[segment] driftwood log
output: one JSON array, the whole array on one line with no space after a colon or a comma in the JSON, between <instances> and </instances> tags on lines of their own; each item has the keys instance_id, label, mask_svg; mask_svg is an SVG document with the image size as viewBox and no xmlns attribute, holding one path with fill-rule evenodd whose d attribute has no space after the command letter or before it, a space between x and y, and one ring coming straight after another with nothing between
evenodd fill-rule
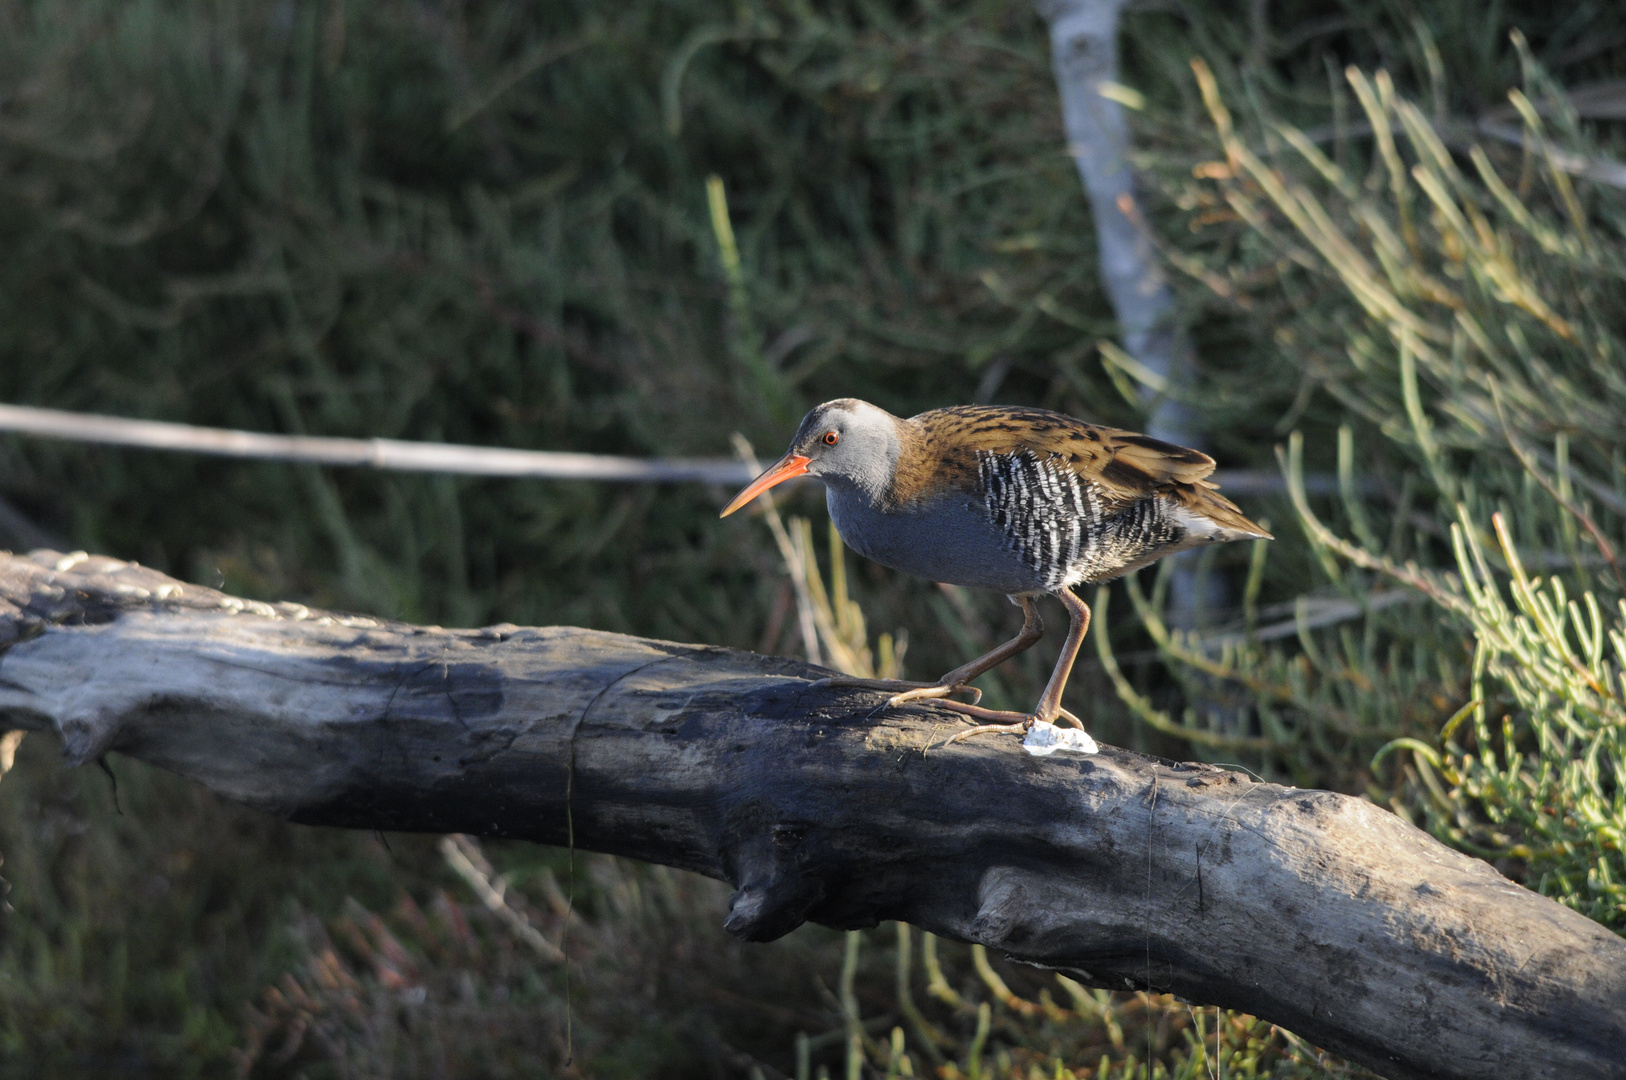
<instances>
[{"instance_id":1,"label":"driftwood log","mask_svg":"<svg viewBox=\"0 0 1626 1080\"><path fill-rule=\"evenodd\" d=\"M0 559L0 726L57 732L75 764L115 750L190 777L221 794L297 822L371 829L460 832L564 844L677 866L735 884L727 928L750 940L770 940L808 920L843 928L896 918L1109 988L1149 988L1257 1014L1390 1077L1626 1077L1626 942L1361 799L1259 783L1211 766L1162 761L1106 747L1098 756L1028 756L1013 737L989 737L926 752L957 720L930 707L879 711L872 692L809 688L824 671L785 659L566 628L447 630L240 600L117 560L44 552Z\"/></svg>"}]
</instances>

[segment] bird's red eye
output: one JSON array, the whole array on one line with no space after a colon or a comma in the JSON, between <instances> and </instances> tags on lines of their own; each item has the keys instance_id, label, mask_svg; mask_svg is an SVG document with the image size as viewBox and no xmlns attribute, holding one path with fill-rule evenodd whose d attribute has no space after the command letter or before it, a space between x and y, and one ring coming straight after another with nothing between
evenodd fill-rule
<instances>
[{"instance_id":1,"label":"bird's red eye","mask_svg":"<svg viewBox=\"0 0 1626 1080\"><path fill-rule=\"evenodd\" d=\"M840 437L838 433L834 431L829 431L823 436L822 441L827 445L831 446L836 445L839 441Z\"/></svg>"}]
</instances>

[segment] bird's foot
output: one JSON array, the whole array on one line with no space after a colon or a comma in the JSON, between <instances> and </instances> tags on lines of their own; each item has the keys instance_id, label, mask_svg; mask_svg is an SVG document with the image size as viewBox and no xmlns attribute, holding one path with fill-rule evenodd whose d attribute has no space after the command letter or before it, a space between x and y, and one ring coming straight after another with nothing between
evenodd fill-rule
<instances>
[{"instance_id":1,"label":"bird's foot","mask_svg":"<svg viewBox=\"0 0 1626 1080\"><path fill-rule=\"evenodd\" d=\"M956 733L941 744L945 746L980 734L1001 733L1027 735L1036 723L1046 719L1037 713L1029 714L1007 711L998 711L952 701L941 701L940 706L975 719L994 722L986 722ZM1048 721L1057 726L1069 725L1083 732L1084 726L1078 718L1064 709L1059 709L1055 717Z\"/></svg>"},{"instance_id":2,"label":"bird's foot","mask_svg":"<svg viewBox=\"0 0 1626 1080\"><path fill-rule=\"evenodd\" d=\"M1035 715L1016 712L988 709L972 704L949 700L941 700L937 704L941 707L984 722L973 727L957 733L940 744L945 746L979 734L998 733L1025 734L1037 719Z\"/></svg>"},{"instance_id":3,"label":"bird's foot","mask_svg":"<svg viewBox=\"0 0 1626 1080\"><path fill-rule=\"evenodd\" d=\"M933 683L903 680L836 676L815 681L810 685L814 688L849 688L874 690L894 693L886 704L893 706L915 700L936 699L945 698L952 694L961 693L968 695L972 704L980 700L982 691L978 688L964 684L952 685L939 682Z\"/></svg>"},{"instance_id":4,"label":"bird's foot","mask_svg":"<svg viewBox=\"0 0 1626 1080\"><path fill-rule=\"evenodd\" d=\"M1082 721L1065 709L1058 709L1058 715L1050 721L1057 726L1063 726L1062 722L1065 721L1072 726L1082 731L1084 728Z\"/></svg>"},{"instance_id":5,"label":"bird's foot","mask_svg":"<svg viewBox=\"0 0 1626 1080\"><path fill-rule=\"evenodd\" d=\"M939 700L950 707L955 707L963 704L969 707L976 707L982 696L982 691L978 688L965 684L949 684L941 683L917 685L913 688L896 694L888 702L889 706L896 706L922 700ZM969 702L965 703L943 700L960 693L969 694Z\"/></svg>"},{"instance_id":6,"label":"bird's foot","mask_svg":"<svg viewBox=\"0 0 1626 1080\"><path fill-rule=\"evenodd\" d=\"M1006 724L982 724L961 731L945 740L940 746L946 746L969 738L976 735L994 733L1005 733L1021 735L1025 736L1032 726L1033 717L1025 717L1023 721Z\"/></svg>"},{"instance_id":7,"label":"bird's foot","mask_svg":"<svg viewBox=\"0 0 1626 1080\"><path fill-rule=\"evenodd\" d=\"M1011 711L989 709L973 704L950 700L940 700L935 703L940 707L954 711L975 719L992 722L1003 722L1007 725L1030 726L1038 717L1034 714Z\"/></svg>"}]
</instances>

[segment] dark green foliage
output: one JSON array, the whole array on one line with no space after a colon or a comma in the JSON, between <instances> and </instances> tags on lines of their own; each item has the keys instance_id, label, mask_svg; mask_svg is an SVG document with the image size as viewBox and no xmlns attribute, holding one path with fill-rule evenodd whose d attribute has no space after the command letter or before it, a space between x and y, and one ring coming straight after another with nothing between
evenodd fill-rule
<instances>
[{"instance_id":1,"label":"dark green foliage","mask_svg":"<svg viewBox=\"0 0 1626 1080\"><path fill-rule=\"evenodd\" d=\"M194 1076L222 1075L241 1040L242 1006L299 954L281 927L301 910L336 913L347 894L380 905L395 896L397 874L436 874L433 844L416 838L396 839L393 854L368 836L331 830L297 829L222 801L173 777L115 758L118 813L111 780L94 769L63 771L46 739L25 740L15 767L0 786L6 900L0 947L0 1070L15 1075L63 1076L116 1074Z\"/></svg>"},{"instance_id":2,"label":"dark green foliage","mask_svg":"<svg viewBox=\"0 0 1626 1080\"><path fill-rule=\"evenodd\" d=\"M1084 357L1094 338L1010 308L983 278L1026 292L1035 273L1099 335L1111 329L1094 286L1087 220L1058 141L1040 27L1026 13L997 6L942 17L924 42L916 22L770 8L745 18L707 4L641 6L614 13L561 3L541 14L497 5L447 11L416 5L245 5L227 19L186 4L49 5L6 37L15 85L41 84L36 95L13 94L14 124L30 137L3 150L10 249L2 297L7 400L227 426L633 453L725 453L732 430L772 447L812 402L851 392L903 411L969 398L990 360L1012 365L1004 393L1082 407L1051 357L1060 348ZM327 474L33 446L16 448L7 491L83 545L118 552L256 593L291 590L355 607L436 621L562 621L743 644L751 631L716 594L755 588L736 554L745 528L705 528L708 493ZM733 349L704 185L714 171L730 193L758 342ZM68 488L81 521L50 497ZM1052 249L1041 268L1026 238Z\"/></svg>"}]
</instances>

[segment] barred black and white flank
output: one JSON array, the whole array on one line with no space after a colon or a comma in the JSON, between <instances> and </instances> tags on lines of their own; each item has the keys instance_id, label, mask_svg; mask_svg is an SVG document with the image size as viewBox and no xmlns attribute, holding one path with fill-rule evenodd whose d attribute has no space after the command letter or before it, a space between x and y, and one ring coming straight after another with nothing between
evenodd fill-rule
<instances>
[{"instance_id":1,"label":"barred black and white flank","mask_svg":"<svg viewBox=\"0 0 1626 1080\"><path fill-rule=\"evenodd\" d=\"M979 477L988 513L1005 538L1009 549L1020 557L1051 592L1083 582L1094 582L1114 578L1187 539L1188 529L1179 522L1179 507L1169 499L1135 500L1112 510L1107 510L1100 485L1081 477L1061 456L1033 451L1009 455L985 451L978 453Z\"/></svg>"}]
</instances>

